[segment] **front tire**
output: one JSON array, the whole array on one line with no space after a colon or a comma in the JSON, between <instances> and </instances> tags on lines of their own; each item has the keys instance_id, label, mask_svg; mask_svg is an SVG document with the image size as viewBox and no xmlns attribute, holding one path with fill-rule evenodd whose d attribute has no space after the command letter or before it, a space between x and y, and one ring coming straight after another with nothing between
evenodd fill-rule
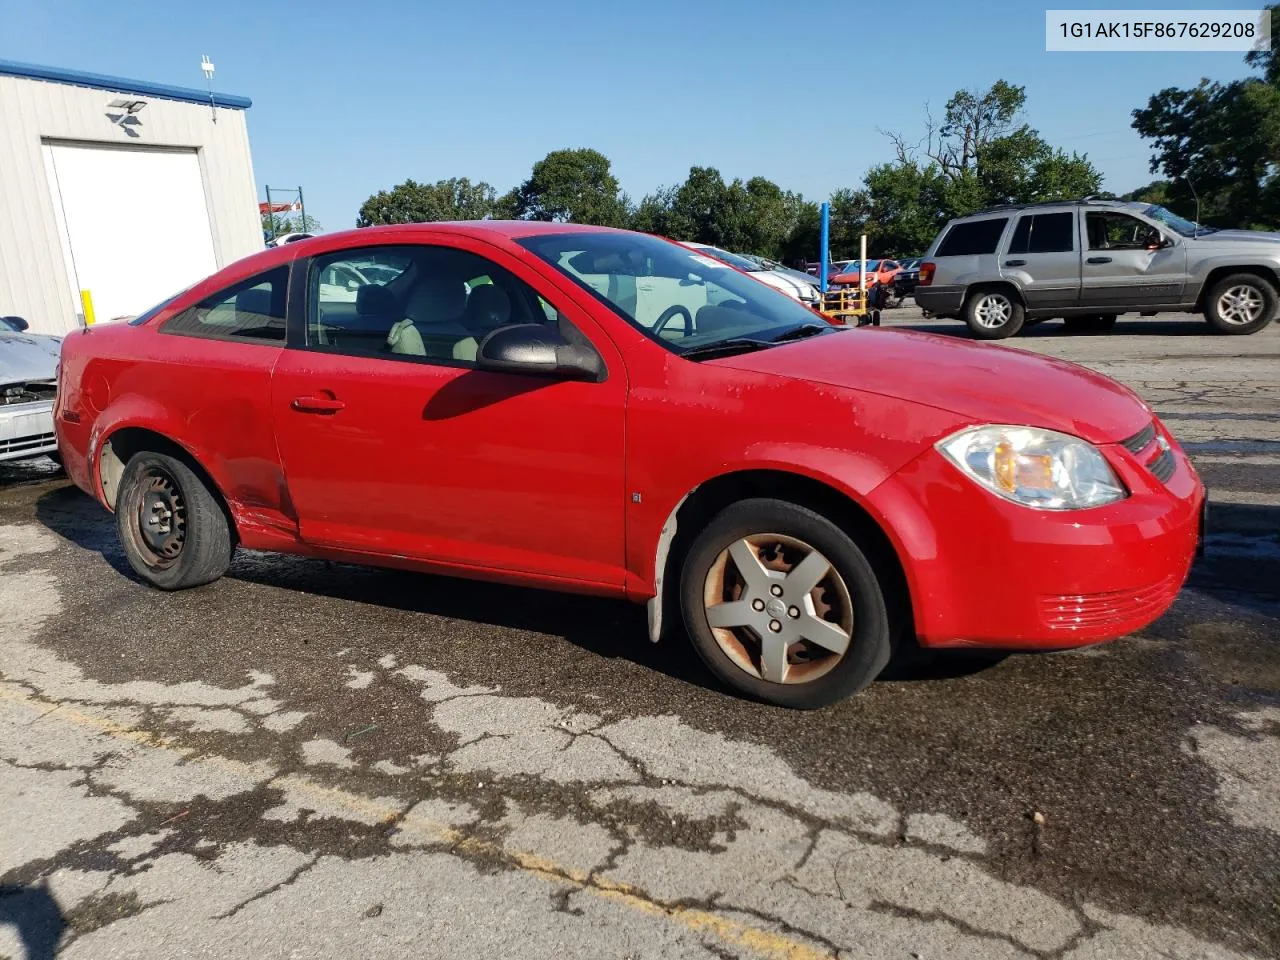
<instances>
[{"instance_id":1,"label":"front tire","mask_svg":"<svg viewBox=\"0 0 1280 960\"><path fill-rule=\"evenodd\" d=\"M1264 328L1276 317L1278 297L1275 286L1255 274L1237 274L1226 277L1214 285L1205 300L1205 317L1208 323L1221 333L1236 335L1252 334Z\"/></svg>"},{"instance_id":2,"label":"front tire","mask_svg":"<svg viewBox=\"0 0 1280 960\"><path fill-rule=\"evenodd\" d=\"M682 566L680 593L683 618L697 653L720 681L749 697L785 707L812 710L851 696L872 682L888 662L893 648L890 621L882 586L870 562L856 543L835 524L811 510L781 500L760 498L741 501L722 510L693 542Z\"/></svg>"},{"instance_id":3,"label":"front tire","mask_svg":"<svg viewBox=\"0 0 1280 960\"><path fill-rule=\"evenodd\" d=\"M207 584L221 577L230 564L233 548L230 526L220 504L208 486L185 462L167 455L145 451L134 455L126 465L115 505L117 532L130 566L143 580L163 590L178 590Z\"/></svg>"},{"instance_id":4,"label":"front tire","mask_svg":"<svg viewBox=\"0 0 1280 960\"><path fill-rule=\"evenodd\" d=\"M1008 290L1000 288L987 288L973 291L966 300L963 310L963 317L974 337L981 340L996 340L1012 337L1022 329L1025 321L1025 311L1023 306Z\"/></svg>"}]
</instances>

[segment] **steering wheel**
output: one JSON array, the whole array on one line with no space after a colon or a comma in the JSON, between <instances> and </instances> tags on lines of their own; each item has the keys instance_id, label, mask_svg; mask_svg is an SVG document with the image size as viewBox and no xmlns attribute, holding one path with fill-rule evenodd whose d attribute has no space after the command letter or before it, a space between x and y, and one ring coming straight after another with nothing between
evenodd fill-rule
<instances>
[{"instance_id":1,"label":"steering wheel","mask_svg":"<svg viewBox=\"0 0 1280 960\"><path fill-rule=\"evenodd\" d=\"M688 308L680 304L674 304L663 311L652 328L652 332L656 337L676 315L683 315L685 323L686 335L692 332L693 318Z\"/></svg>"}]
</instances>

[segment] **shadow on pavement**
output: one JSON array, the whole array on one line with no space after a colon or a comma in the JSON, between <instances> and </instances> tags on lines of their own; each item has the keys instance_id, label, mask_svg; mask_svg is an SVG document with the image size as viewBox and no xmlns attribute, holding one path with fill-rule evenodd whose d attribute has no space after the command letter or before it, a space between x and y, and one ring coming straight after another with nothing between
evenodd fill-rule
<instances>
[{"instance_id":1,"label":"shadow on pavement","mask_svg":"<svg viewBox=\"0 0 1280 960\"><path fill-rule=\"evenodd\" d=\"M1219 337L1218 333L1203 320L1188 320L1128 319L1121 317L1113 331L1103 333L1068 330L1060 320L1051 320L1024 326L1014 339L1057 338L1092 338L1124 336ZM961 321L925 319L914 321L905 319L891 326L897 329L911 329L923 332L966 338L971 336L968 327ZM886 319L895 320L890 311Z\"/></svg>"},{"instance_id":2,"label":"shadow on pavement","mask_svg":"<svg viewBox=\"0 0 1280 960\"><path fill-rule=\"evenodd\" d=\"M0 928L12 926L24 948L26 960L52 960L67 925L60 908L48 889L44 881L35 886L0 886Z\"/></svg>"}]
</instances>

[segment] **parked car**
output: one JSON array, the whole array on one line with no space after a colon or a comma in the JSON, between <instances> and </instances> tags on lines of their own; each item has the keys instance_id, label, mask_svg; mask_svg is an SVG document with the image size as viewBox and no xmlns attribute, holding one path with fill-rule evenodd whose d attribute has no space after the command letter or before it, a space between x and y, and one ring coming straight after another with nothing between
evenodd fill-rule
<instances>
[{"instance_id":1,"label":"parked car","mask_svg":"<svg viewBox=\"0 0 1280 960\"><path fill-rule=\"evenodd\" d=\"M831 276L831 284L839 286L858 286L863 275L868 288L878 285L891 290L896 276L901 266L894 260L866 260L865 273L860 272L861 261L851 261L838 273Z\"/></svg>"},{"instance_id":2,"label":"parked car","mask_svg":"<svg viewBox=\"0 0 1280 960\"><path fill-rule=\"evenodd\" d=\"M745 258L755 262L764 270L771 271L784 277L792 279L801 285L801 295L799 299L809 304L816 304L820 299L820 291L817 278L804 272L787 267L781 263L766 257L744 254ZM809 290L804 289L805 285L813 289Z\"/></svg>"},{"instance_id":3,"label":"parked car","mask_svg":"<svg viewBox=\"0 0 1280 960\"><path fill-rule=\"evenodd\" d=\"M919 268L923 258L911 258L900 262L900 269L893 281L896 296L901 299L912 295L919 281Z\"/></svg>"},{"instance_id":4,"label":"parked car","mask_svg":"<svg viewBox=\"0 0 1280 960\"><path fill-rule=\"evenodd\" d=\"M65 337L55 419L69 477L113 513L124 554L137 576L166 591L211 583L225 572L237 546L625 598L648 605L651 639L672 633L674 614L715 676L746 695L791 707L819 707L857 691L877 676L909 628L923 646L1058 649L1106 641L1142 627L1167 610L1187 575L1202 527L1203 486L1177 442L1135 393L1103 376L1057 360L916 333L835 328L789 297L704 254L653 236L570 224L481 221L365 228L265 251L241 260L128 324L88 328ZM331 264L365 262L373 254L400 271L390 282L361 287L354 302L326 297L317 280Z\"/></svg>"},{"instance_id":5,"label":"parked car","mask_svg":"<svg viewBox=\"0 0 1280 960\"><path fill-rule=\"evenodd\" d=\"M1068 328L1094 332L1110 331L1121 313L1202 312L1213 329L1226 334L1251 334L1275 320L1280 304L1280 233L1212 229L1188 221L1155 204L1088 199L1079 201L995 207L948 223L931 245L921 266L915 303L938 317L963 319L977 339L994 340L1016 335L1028 319L1064 317Z\"/></svg>"},{"instance_id":6,"label":"parked car","mask_svg":"<svg viewBox=\"0 0 1280 960\"><path fill-rule=\"evenodd\" d=\"M780 272L764 266L758 258L734 253L706 244L691 242L685 242L684 246L712 257L737 269L745 272L764 283L811 307L819 305L820 297L818 289L809 278L802 280L788 276L786 272Z\"/></svg>"},{"instance_id":7,"label":"parked car","mask_svg":"<svg viewBox=\"0 0 1280 960\"><path fill-rule=\"evenodd\" d=\"M53 416L58 361L61 337L31 334L25 319L15 316L0 317L0 462L24 459L57 453Z\"/></svg>"}]
</instances>

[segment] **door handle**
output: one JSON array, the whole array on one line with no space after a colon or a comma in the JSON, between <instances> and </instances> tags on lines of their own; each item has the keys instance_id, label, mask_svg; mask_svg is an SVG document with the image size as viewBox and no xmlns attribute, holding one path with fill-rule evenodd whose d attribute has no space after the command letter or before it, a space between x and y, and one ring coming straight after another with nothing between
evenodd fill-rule
<instances>
[{"instance_id":1,"label":"door handle","mask_svg":"<svg viewBox=\"0 0 1280 960\"><path fill-rule=\"evenodd\" d=\"M291 403L291 408L296 411L305 413L326 414L335 413L345 408L345 402L332 397L307 396L294 398Z\"/></svg>"},{"instance_id":2,"label":"door handle","mask_svg":"<svg viewBox=\"0 0 1280 960\"><path fill-rule=\"evenodd\" d=\"M1013 259L1005 261L1005 266L1010 267L1026 266L1026 260L1022 259Z\"/></svg>"},{"instance_id":3,"label":"door handle","mask_svg":"<svg viewBox=\"0 0 1280 960\"><path fill-rule=\"evenodd\" d=\"M1104 264L1113 262L1111 257L1096 256L1098 257L1089 257L1086 262L1090 264Z\"/></svg>"}]
</instances>

